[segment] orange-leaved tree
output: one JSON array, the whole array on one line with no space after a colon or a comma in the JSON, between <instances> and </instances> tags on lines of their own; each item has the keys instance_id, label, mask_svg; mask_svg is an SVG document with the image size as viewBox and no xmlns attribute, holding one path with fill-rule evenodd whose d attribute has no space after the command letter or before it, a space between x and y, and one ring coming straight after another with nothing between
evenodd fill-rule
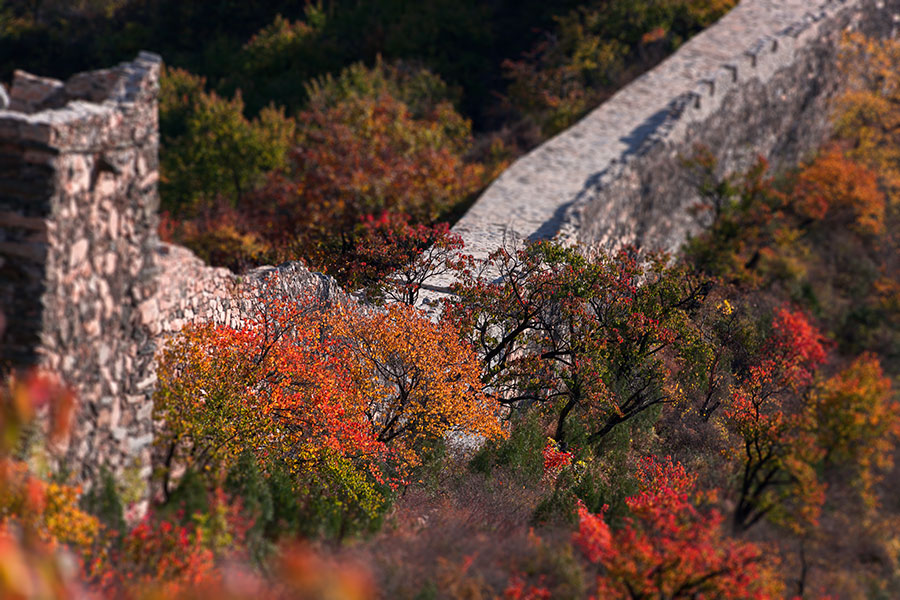
<instances>
[{"instance_id":1,"label":"orange-leaved tree","mask_svg":"<svg viewBox=\"0 0 900 600\"><path fill-rule=\"evenodd\" d=\"M504 435L497 412L499 405L482 392L480 363L473 349L448 322L433 322L415 308L404 304L393 304L380 311L355 308L335 311L330 321L335 341L343 351L353 384L351 391L359 396L376 439L389 446L403 474L420 463L430 450L448 435L477 435L495 439Z\"/></svg>"},{"instance_id":2,"label":"orange-leaved tree","mask_svg":"<svg viewBox=\"0 0 900 600\"><path fill-rule=\"evenodd\" d=\"M271 283L263 301L253 306L242 328L211 324L191 325L169 343L163 353L159 375L160 384L156 398L156 414L167 423L157 442L164 448L167 464L181 464L203 470L221 471L234 463L242 452L250 450L261 459L279 460L295 475L305 472L328 452L351 456L378 457L383 447L369 432L362 404L344 392L350 384L349 371L331 350L330 339L321 332L322 307L311 297L293 302L277 295Z\"/></svg>"},{"instance_id":3,"label":"orange-leaved tree","mask_svg":"<svg viewBox=\"0 0 900 600\"><path fill-rule=\"evenodd\" d=\"M900 96L900 41L893 39L870 39L859 33L850 33L844 39L841 58L841 71L847 83L847 92L839 98L836 128L839 135L854 141L850 154L854 158L876 169L885 182L893 203L897 202L897 195L900 190L900 138L900 110L896 109Z\"/></svg>"},{"instance_id":4,"label":"orange-leaved tree","mask_svg":"<svg viewBox=\"0 0 900 600\"><path fill-rule=\"evenodd\" d=\"M345 255L354 247L354 231L362 217L387 211L409 215L416 222L431 223L486 182L482 165L464 162L462 155L470 143L469 126L448 104L441 104L422 118L414 117L405 103L387 94L374 97L353 96L333 105L314 106L300 115L300 132L298 144L291 153L291 166L286 178L274 179L254 202L258 209L258 230L264 233L281 257L305 257L319 268L338 272Z\"/></svg>"},{"instance_id":5,"label":"orange-leaved tree","mask_svg":"<svg viewBox=\"0 0 900 600\"><path fill-rule=\"evenodd\" d=\"M163 488L167 495L177 487L170 477L182 465L204 476L208 489L219 485L229 472L237 468L241 456L248 453L269 482L285 479L291 495L291 518L298 523L308 523L310 532L323 529L344 537L351 529L372 527L386 506L387 490L382 487L381 467L386 458L386 446L374 436L359 395L347 392L353 384L350 373L323 326L323 313L328 309L311 298L289 299L279 295L273 278L256 297L247 299L249 311L241 328L209 324L189 326L169 343L162 356L155 406L157 416L165 421L165 428L156 439L164 457Z\"/></svg>"},{"instance_id":6,"label":"orange-leaved tree","mask_svg":"<svg viewBox=\"0 0 900 600\"><path fill-rule=\"evenodd\" d=\"M313 502L313 489L318 495L338 494L345 505L359 504L371 516L384 506L383 494L376 489L383 484L393 485L417 467L447 434L503 435L492 403L481 393L478 364L473 351L449 325L434 323L412 307L397 305L373 312L349 304L326 307L311 299L286 299L273 288L261 294L242 328L210 325L190 326L168 344L161 363L155 413L167 423L158 441L167 459L168 473L178 464L222 474L234 465L241 453L252 452L260 463L288 472L297 493Z\"/></svg>"},{"instance_id":7,"label":"orange-leaved tree","mask_svg":"<svg viewBox=\"0 0 900 600\"><path fill-rule=\"evenodd\" d=\"M849 226L862 234L877 235L883 232L886 206L885 197L881 190L878 177L875 172L858 162L848 159L838 147L831 147L798 173L793 192L794 208L800 216L811 221L820 221L826 219L839 226Z\"/></svg>"},{"instance_id":8,"label":"orange-leaved tree","mask_svg":"<svg viewBox=\"0 0 900 600\"><path fill-rule=\"evenodd\" d=\"M716 173L717 162L708 150L700 148L686 164L694 173L702 200L694 209L702 226L709 228L687 242L686 249L692 261L705 271L737 281L760 284L769 278L782 278L793 271L802 273L809 262L810 244L816 243L817 236L830 237L835 232L849 231L864 241L871 241L884 233L888 202L882 190L881 174L849 156L835 144L826 148L813 160L777 184L768 172L768 164L762 158L746 173L721 177Z\"/></svg>"},{"instance_id":9,"label":"orange-leaved tree","mask_svg":"<svg viewBox=\"0 0 900 600\"><path fill-rule=\"evenodd\" d=\"M818 385L813 392L809 406L812 428L818 444L824 451L823 461L826 469L850 475L850 479L858 488L862 498L868 507L875 508L879 505L874 486L892 466L897 442L900 437L900 405L892 392L891 379L885 376L878 357L865 352L839 373Z\"/></svg>"}]
</instances>

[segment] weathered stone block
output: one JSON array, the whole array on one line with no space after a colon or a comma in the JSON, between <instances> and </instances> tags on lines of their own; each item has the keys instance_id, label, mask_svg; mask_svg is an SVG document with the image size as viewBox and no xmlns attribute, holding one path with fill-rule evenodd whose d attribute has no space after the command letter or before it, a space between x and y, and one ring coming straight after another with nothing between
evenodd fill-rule
<instances>
[{"instance_id":1,"label":"weathered stone block","mask_svg":"<svg viewBox=\"0 0 900 600\"><path fill-rule=\"evenodd\" d=\"M61 81L37 76L16 69L10 94L9 109L26 113L32 113L47 108L56 108L65 102L64 85Z\"/></svg>"}]
</instances>

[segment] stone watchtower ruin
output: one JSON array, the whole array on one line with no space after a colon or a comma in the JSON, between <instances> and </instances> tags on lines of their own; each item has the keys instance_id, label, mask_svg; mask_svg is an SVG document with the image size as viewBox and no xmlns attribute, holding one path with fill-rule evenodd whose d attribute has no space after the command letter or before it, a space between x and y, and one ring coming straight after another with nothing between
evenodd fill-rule
<instances>
[{"instance_id":1,"label":"stone watchtower ruin","mask_svg":"<svg viewBox=\"0 0 900 600\"><path fill-rule=\"evenodd\" d=\"M157 245L158 118L157 101L161 58L144 52L135 60L110 69L78 74L63 82L17 71L0 115L0 307L5 325L0 333L0 365L18 367L40 364L59 373L77 392L81 403L64 459L80 478L91 478L89 470L105 464L115 471L134 465L149 474L152 427L150 393L154 383L153 346L148 327L141 320L139 305L156 293L155 256Z\"/></svg>"}]
</instances>

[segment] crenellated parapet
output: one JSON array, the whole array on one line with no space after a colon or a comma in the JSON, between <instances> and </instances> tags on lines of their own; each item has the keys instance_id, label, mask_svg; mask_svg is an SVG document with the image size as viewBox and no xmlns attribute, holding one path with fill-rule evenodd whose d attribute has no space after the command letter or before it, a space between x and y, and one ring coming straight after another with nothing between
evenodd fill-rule
<instances>
[{"instance_id":1,"label":"crenellated parapet","mask_svg":"<svg viewBox=\"0 0 900 600\"><path fill-rule=\"evenodd\" d=\"M476 255L483 255L509 237L520 239L545 239L558 236L592 246L613 247L630 242L646 248L675 250L699 225L688 209L698 200L694 184L686 174L682 161L700 144L713 152L723 173L745 168L762 155L776 168L791 166L814 152L829 133L829 102L844 88L836 61L843 32L856 29L874 37L894 36L900 17L900 0L745 0L713 26L686 42L674 55L630 84L577 123L518 160L496 180L454 228Z\"/></svg>"}]
</instances>

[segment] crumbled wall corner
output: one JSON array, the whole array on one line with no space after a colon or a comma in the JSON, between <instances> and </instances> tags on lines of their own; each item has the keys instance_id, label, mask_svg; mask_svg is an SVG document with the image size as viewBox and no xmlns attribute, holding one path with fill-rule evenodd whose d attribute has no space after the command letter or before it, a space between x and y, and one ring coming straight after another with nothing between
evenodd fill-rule
<instances>
[{"instance_id":1,"label":"crumbled wall corner","mask_svg":"<svg viewBox=\"0 0 900 600\"><path fill-rule=\"evenodd\" d=\"M16 72L7 109L0 109L0 307L8 322L0 340L0 360L18 366L40 365L57 372L78 393L79 403L73 429L58 458L82 481L90 481L101 464L117 472L138 461L149 465L152 425L145 413L150 391L145 383L153 369L150 332L138 319L137 306L156 293L152 249L157 245L158 128L157 100L160 58L144 53L137 60L108 70L76 75L66 83Z\"/></svg>"}]
</instances>

